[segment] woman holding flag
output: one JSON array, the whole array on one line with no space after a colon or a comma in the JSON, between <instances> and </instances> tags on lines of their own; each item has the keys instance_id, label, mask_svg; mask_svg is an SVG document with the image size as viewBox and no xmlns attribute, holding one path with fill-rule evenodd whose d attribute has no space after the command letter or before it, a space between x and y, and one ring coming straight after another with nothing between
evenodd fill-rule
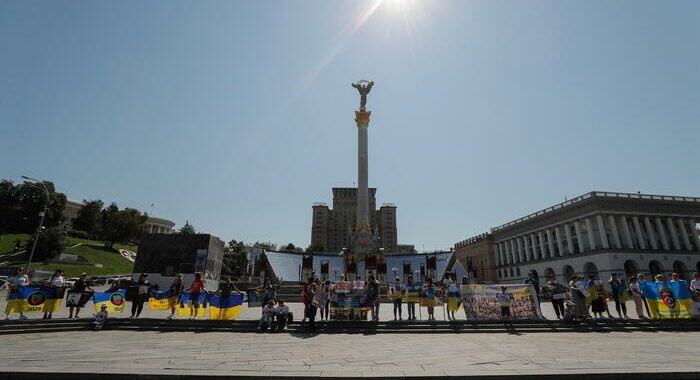
<instances>
[{"instance_id":1,"label":"woman holding flag","mask_svg":"<svg viewBox=\"0 0 700 380\"><path fill-rule=\"evenodd\" d=\"M190 286L187 290L187 292L191 292L189 296L191 301L192 306L190 319L195 319L198 313L199 305L200 294L207 292L205 284L202 278L202 274L198 272L194 274L194 279Z\"/></svg>"},{"instance_id":2,"label":"woman holding flag","mask_svg":"<svg viewBox=\"0 0 700 380\"><path fill-rule=\"evenodd\" d=\"M177 273L175 278L171 284L169 289L170 293L170 297L179 297L180 294L184 292L184 285L183 276L181 273ZM171 314L167 319L173 319L176 311L176 303L173 303L171 307Z\"/></svg>"},{"instance_id":3,"label":"woman holding flag","mask_svg":"<svg viewBox=\"0 0 700 380\"><path fill-rule=\"evenodd\" d=\"M13 277L8 278L8 302L12 294L20 292L20 286L29 286L29 281L27 276L24 272L24 268L20 267L20 268L15 269L15 273ZM21 310L19 319L28 319ZM9 311L6 314L6 320L10 320Z\"/></svg>"},{"instance_id":4,"label":"woman holding flag","mask_svg":"<svg viewBox=\"0 0 700 380\"><path fill-rule=\"evenodd\" d=\"M61 269L57 269L51 277L48 282L48 286L56 289L56 296L59 300L63 298L64 287L65 285L65 280L63 276L63 272ZM43 319L52 319L52 311L44 312Z\"/></svg>"},{"instance_id":5,"label":"woman holding flag","mask_svg":"<svg viewBox=\"0 0 700 380\"><path fill-rule=\"evenodd\" d=\"M620 318L628 318L626 312L627 312L625 303L627 299L626 289L622 282L618 277L616 273L611 273L609 284L611 288L612 297L615 303L616 310Z\"/></svg>"}]
</instances>

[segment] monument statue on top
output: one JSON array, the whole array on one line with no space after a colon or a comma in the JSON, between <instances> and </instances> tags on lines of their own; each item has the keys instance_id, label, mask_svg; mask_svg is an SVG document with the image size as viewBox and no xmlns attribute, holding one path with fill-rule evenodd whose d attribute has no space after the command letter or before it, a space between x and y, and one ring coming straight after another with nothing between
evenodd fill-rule
<instances>
[{"instance_id":1,"label":"monument statue on top","mask_svg":"<svg viewBox=\"0 0 700 380\"><path fill-rule=\"evenodd\" d=\"M357 89L361 96L360 105L360 109L364 109L366 104L367 96L374 84L374 81L360 80L358 82L352 83L352 87Z\"/></svg>"}]
</instances>

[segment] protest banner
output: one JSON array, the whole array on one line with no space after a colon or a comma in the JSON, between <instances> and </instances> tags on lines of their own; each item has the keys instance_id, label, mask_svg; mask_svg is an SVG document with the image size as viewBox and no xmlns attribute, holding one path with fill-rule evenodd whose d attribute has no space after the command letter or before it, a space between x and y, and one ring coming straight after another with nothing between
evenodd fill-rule
<instances>
[{"instance_id":1,"label":"protest banner","mask_svg":"<svg viewBox=\"0 0 700 380\"><path fill-rule=\"evenodd\" d=\"M262 297L259 296L256 289L248 289L247 292L248 306L249 308L256 307L262 307L263 302Z\"/></svg>"},{"instance_id":2,"label":"protest banner","mask_svg":"<svg viewBox=\"0 0 700 380\"><path fill-rule=\"evenodd\" d=\"M79 292L69 291L66 297L66 307L84 307L87 302L92 298L92 292Z\"/></svg>"},{"instance_id":3,"label":"protest banner","mask_svg":"<svg viewBox=\"0 0 700 380\"><path fill-rule=\"evenodd\" d=\"M183 293L179 295L178 308L178 316L204 317L206 315L207 303L207 293L198 293L198 299L192 299L192 293ZM198 307L195 307L195 302Z\"/></svg>"},{"instance_id":4,"label":"protest banner","mask_svg":"<svg viewBox=\"0 0 700 380\"><path fill-rule=\"evenodd\" d=\"M419 303L419 307L433 307L440 306L443 304L440 298L438 293L440 289L436 289L435 287L428 287L420 292Z\"/></svg>"},{"instance_id":5,"label":"protest banner","mask_svg":"<svg viewBox=\"0 0 700 380\"><path fill-rule=\"evenodd\" d=\"M654 282L640 281L640 287L645 297L649 312L652 318L666 319L679 318L690 318L692 310L692 296L686 282L682 280L671 282Z\"/></svg>"},{"instance_id":6,"label":"protest banner","mask_svg":"<svg viewBox=\"0 0 700 380\"><path fill-rule=\"evenodd\" d=\"M169 310L176 307L178 302L178 296L170 289L163 291L151 291L149 298L149 310Z\"/></svg>"},{"instance_id":7,"label":"protest banner","mask_svg":"<svg viewBox=\"0 0 700 380\"><path fill-rule=\"evenodd\" d=\"M355 295L349 296L341 295L337 295L334 300L331 301L329 318L333 320L367 320L367 314L371 307L364 296L359 296Z\"/></svg>"},{"instance_id":8,"label":"protest banner","mask_svg":"<svg viewBox=\"0 0 700 380\"><path fill-rule=\"evenodd\" d=\"M420 294L422 289L422 285L414 283L415 284L408 283L405 287L405 293L402 298L403 302L412 303L419 302L420 298Z\"/></svg>"},{"instance_id":9,"label":"protest banner","mask_svg":"<svg viewBox=\"0 0 700 380\"><path fill-rule=\"evenodd\" d=\"M59 310L61 298L58 297L57 288L43 287L37 288L20 286L17 291L10 292L7 302L6 309L6 314L17 313L31 313L54 312Z\"/></svg>"},{"instance_id":10,"label":"protest banner","mask_svg":"<svg viewBox=\"0 0 700 380\"><path fill-rule=\"evenodd\" d=\"M526 284L519 284L515 285L461 285L461 298L467 320L498 320L502 319L502 307L508 307L508 319L541 319L542 317L538 301L532 285ZM502 294L508 295L507 299Z\"/></svg>"},{"instance_id":11,"label":"protest banner","mask_svg":"<svg viewBox=\"0 0 700 380\"><path fill-rule=\"evenodd\" d=\"M461 301L460 297L459 286L454 284L448 286L447 299L448 310L452 312L457 311L461 306Z\"/></svg>"},{"instance_id":12,"label":"protest banner","mask_svg":"<svg viewBox=\"0 0 700 380\"><path fill-rule=\"evenodd\" d=\"M400 299L402 296L402 284L393 282L395 283L392 283L388 284L387 293L387 297L388 299L393 300Z\"/></svg>"},{"instance_id":13,"label":"protest banner","mask_svg":"<svg viewBox=\"0 0 700 380\"><path fill-rule=\"evenodd\" d=\"M92 297L95 311L97 312L101 311L101 306L106 304L108 313L119 313L124 311L126 302L125 297L125 292L127 292L123 289L115 292L95 292Z\"/></svg>"},{"instance_id":14,"label":"protest banner","mask_svg":"<svg viewBox=\"0 0 700 380\"><path fill-rule=\"evenodd\" d=\"M320 309L324 309L326 304L326 302L328 299L328 293L321 287L314 292L313 300L312 298L312 304L316 307Z\"/></svg>"},{"instance_id":15,"label":"protest banner","mask_svg":"<svg viewBox=\"0 0 700 380\"><path fill-rule=\"evenodd\" d=\"M353 289L353 283L345 281L341 281L334 284L333 285L333 290L334 292L339 294L348 293L352 291Z\"/></svg>"},{"instance_id":16,"label":"protest banner","mask_svg":"<svg viewBox=\"0 0 700 380\"><path fill-rule=\"evenodd\" d=\"M223 296L213 295L209 297L209 318L215 320L225 320L235 318L239 315L242 308L243 298L243 294L230 294L229 296Z\"/></svg>"}]
</instances>

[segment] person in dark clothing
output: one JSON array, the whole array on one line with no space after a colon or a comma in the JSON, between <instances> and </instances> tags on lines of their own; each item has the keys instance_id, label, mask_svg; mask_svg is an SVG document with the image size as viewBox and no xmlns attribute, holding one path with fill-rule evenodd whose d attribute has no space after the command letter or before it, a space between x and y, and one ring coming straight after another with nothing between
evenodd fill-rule
<instances>
[{"instance_id":1,"label":"person in dark clothing","mask_svg":"<svg viewBox=\"0 0 700 380\"><path fill-rule=\"evenodd\" d=\"M618 277L616 273L611 273L609 284L611 288L612 297L615 303L616 310L620 318L628 318L626 312L627 312L625 303L626 299L626 287Z\"/></svg>"},{"instance_id":2,"label":"person in dark clothing","mask_svg":"<svg viewBox=\"0 0 700 380\"><path fill-rule=\"evenodd\" d=\"M539 298L540 288L540 284L538 279L534 276L534 272L530 271L529 273L528 271L528 277L524 282L525 284L529 284L533 286L537 297Z\"/></svg>"},{"instance_id":3,"label":"person in dark clothing","mask_svg":"<svg viewBox=\"0 0 700 380\"><path fill-rule=\"evenodd\" d=\"M135 295L132 301L131 315L130 318L138 318L143 310L143 306L144 302L148 301L150 290L150 284L147 279L148 275L144 273L139 276L139 280L131 286L138 288L135 291Z\"/></svg>"},{"instance_id":4,"label":"person in dark clothing","mask_svg":"<svg viewBox=\"0 0 700 380\"><path fill-rule=\"evenodd\" d=\"M552 295L552 304L556 314L557 319L563 319L565 316L565 312L564 303L566 296L567 291L567 287L562 284L557 282L555 276L550 276L547 286L550 288Z\"/></svg>"},{"instance_id":5,"label":"person in dark clothing","mask_svg":"<svg viewBox=\"0 0 700 380\"><path fill-rule=\"evenodd\" d=\"M82 273L78 280L76 280L70 292L70 293L75 294L80 294L80 301L75 304L70 304L76 306L69 306L69 318L73 318L74 315L76 319L80 317L78 315L81 309L87 301L87 296L86 298L84 294L86 289L95 292L89 285L87 279L87 273ZM75 316L73 313L75 309Z\"/></svg>"},{"instance_id":6,"label":"person in dark clothing","mask_svg":"<svg viewBox=\"0 0 700 380\"><path fill-rule=\"evenodd\" d=\"M317 312L317 307L313 305L310 301L306 309L306 313L305 318L308 318L309 324L309 328L314 331L316 327L315 324L315 320ZM306 287L306 291L311 300L313 296L318 286L312 282Z\"/></svg>"}]
</instances>

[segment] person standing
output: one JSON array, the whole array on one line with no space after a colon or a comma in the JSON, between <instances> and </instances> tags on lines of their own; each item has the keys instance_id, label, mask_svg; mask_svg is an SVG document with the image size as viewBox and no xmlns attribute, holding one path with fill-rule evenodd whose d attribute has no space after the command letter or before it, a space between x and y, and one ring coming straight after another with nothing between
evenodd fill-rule
<instances>
[{"instance_id":1,"label":"person standing","mask_svg":"<svg viewBox=\"0 0 700 380\"><path fill-rule=\"evenodd\" d=\"M309 308L313 299L314 292L310 291L311 285L314 284L314 278L312 275L304 285L302 291L302 298L304 306L304 316L301 322L303 324L306 320L309 313Z\"/></svg>"},{"instance_id":2,"label":"person standing","mask_svg":"<svg viewBox=\"0 0 700 380\"><path fill-rule=\"evenodd\" d=\"M321 319L327 321L328 321L330 312L331 292L331 288L332 288L330 280L327 280L323 283L322 288L326 294L326 300L324 305L324 309L321 312Z\"/></svg>"},{"instance_id":3,"label":"person standing","mask_svg":"<svg viewBox=\"0 0 700 380\"><path fill-rule=\"evenodd\" d=\"M181 273L177 273L175 278L171 284L169 289L170 293L170 297L179 297L184 291L184 285L183 276ZM167 319L173 319L175 315L176 309L176 304L173 304L171 308L171 315Z\"/></svg>"},{"instance_id":4,"label":"person standing","mask_svg":"<svg viewBox=\"0 0 700 380\"><path fill-rule=\"evenodd\" d=\"M372 320L378 323L379 319L380 297L380 285L378 279L377 281L372 273L368 277L367 286L367 297L370 302L372 306Z\"/></svg>"},{"instance_id":5,"label":"person standing","mask_svg":"<svg viewBox=\"0 0 700 380\"><path fill-rule=\"evenodd\" d=\"M510 320L511 314L511 306L513 302L514 298L512 294L507 293L507 286L501 286L501 293L497 294L496 298L501 310L501 319L507 322L511 321Z\"/></svg>"},{"instance_id":6,"label":"person standing","mask_svg":"<svg viewBox=\"0 0 700 380\"><path fill-rule=\"evenodd\" d=\"M150 284L147 279L148 275L146 273L142 273L139 277L138 281L132 285L135 289L135 295L132 301L131 314L130 318L133 319L139 317L143 309L143 304L148 301L150 289Z\"/></svg>"},{"instance_id":7,"label":"person standing","mask_svg":"<svg viewBox=\"0 0 700 380\"><path fill-rule=\"evenodd\" d=\"M65 280L63 276L63 272L61 269L57 269L51 277L48 282L48 286L55 289L56 299L62 299L64 294ZM52 319L52 311L44 312L43 319Z\"/></svg>"},{"instance_id":8,"label":"person standing","mask_svg":"<svg viewBox=\"0 0 700 380\"><path fill-rule=\"evenodd\" d=\"M12 294L20 293L20 286L28 286L29 284L28 276L24 273L24 268L21 267L16 269L14 275L8 279L8 302ZM20 309L20 314L19 319L23 320L27 318ZM9 311L6 315L6 320L10 320Z\"/></svg>"},{"instance_id":9,"label":"person standing","mask_svg":"<svg viewBox=\"0 0 700 380\"><path fill-rule=\"evenodd\" d=\"M194 279L187 291L190 292L190 299L192 306L190 313L191 314L190 319L196 319L198 314L200 293L207 293L205 284L202 278L202 274L198 272L194 274Z\"/></svg>"},{"instance_id":10,"label":"person standing","mask_svg":"<svg viewBox=\"0 0 700 380\"><path fill-rule=\"evenodd\" d=\"M397 321L397 311L398 313L398 320L401 321L402 319L402 286L400 282L400 278L396 277L394 281L394 291L393 308L394 320Z\"/></svg>"},{"instance_id":11,"label":"person standing","mask_svg":"<svg viewBox=\"0 0 700 380\"><path fill-rule=\"evenodd\" d=\"M414 320L416 319L415 312L415 301L408 301L407 304L408 316L408 320ZM410 273L407 277L407 279L406 290L414 288L415 286L413 283L413 277Z\"/></svg>"},{"instance_id":12,"label":"person standing","mask_svg":"<svg viewBox=\"0 0 700 380\"><path fill-rule=\"evenodd\" d=\"M573 275L569 283L569 287L571 292L571 297L573 304L574 302L576 319L580 320L584 318L589 318L588 308L586 302L587 292L585 284L582 277L577 276Z\"/></svg>"},{"instance_id":13,"label":"person standing","mask_svg":"<svg viewBox=\"0 0 700 380\"><path fill-rule=\"evenodd\" d=\"M309 328L314 331L316 327L315 324L315 319L317 312L317 308L310 300L308 305L307 305L305 313L306 313L305 318L308 318L309 322ZM315 292L316 292L317 286L312 277L310 282L306 288L307 289L306 294L312 299Z\"/></svg>"},{"instance_id":14,"label":"person standing","mask_svg":"<svg viewBox=\"0 0 700 380\"><path fill-rule=\"evenodd\" d=\"M455 310L450 308L449 296L450 294L458 291L458 289L454 282L450 276L449 272L443 282L443 291L444 297L443 307L447 307L447 314L448 320L452 321L456 320L455 315Z\"/></svg>"},{"instance_id":15,"label":"person standing","mask_svg":"<svg viewBox=\"0 0 700 380\"><path fill-rule=\"evenodd\" d=\"M632 295L632 298L635 305L635 310L637 315L639 319L645 319L644 313L644 309L643 304L644 300L643 296L638 279L638 277L630 276L628 280L629 280L629 288Z\"/></svg>"},{"instance_id":16,"label":"person standing","mask_svg":"<svg viewBox=\"0 0 700 380\"><path fill-rule=\"evenodd\" d=\"M556 276L552 275L546 285L550 288L552 295L552 304L556 314L557 319L561 319L565 317L564 301L566 297L567 289L564 285L556 281Z\"/></svg>"},{"instance_id":17,"label":"person standing","mask_svg":"<svg viewBox=\"0 0 700 380\"><path fill-rule=\"evenodd\" d=\"M433 281L431 277L426 278L426 283L423 287L423 291L428 301L429 306L427 307L428 315L428 320L435 321L434 314L434 309L435 295L436 297L435 290L435 286L433 285Z\"/></svg>"},{"instance_id":18,"label":"person standing","mask_svg":"<svg viewBox=\"0 0 700 380\"><path fill-rule=\"evenodd\" d=\"M533 286L535 291L535 294L539 300L540 286L539 279L537 279L532 271L528 271L528 277L524 282L524 284L529 284Z\"/></svg>"},{"instance_id":19,"label":"person standing","mask_svg":"<svg viewBox=\"0 0 700 380\"><path fill-rule=\"evenodd\" d=\"M593 313L595 318L603 318L603 312L607 311L606 302L606 293L605 289L600 280L596 278L592 278L593 282L593 287L595 288L597 297L592 300L591 305L591 309ZM608 317L612 318L612 317L608 310Z\"/></svg>"},{"instance_id":20,"label":"person standing","mask_svg":"<svg viewBox=\"0 0 700 380\"><path fill-rule=\"evenodd\" d=\"M649 308L646 302L643 291L641 293L642 296L643 306L646 311L647 316L651 319L651 316ZM645 276L641 273L637 275L637 282L641 291L641 282L645 281Z\"/></svg>"},{"instance_id":21,"label":"person standing","mask_svg":"<svg viewBox=\"0 0 700 380\"><path fill-rule=\"evenodd\" d=\"M627 313L625 302L625 296L626 290L624 285L618 277L616 273L611 273L609 284L611 288L612 297L614 301L616 310L620 318L628 318Z\"/></svg>"},{"instance_id":22,"label":"person standing","mask_svg":"<svg viewBox=\"0 0 700 380\"><path fill-rule=\"evenodd\" d=\"M81 309L87 301L87 299L84 294L86 290L94 291L89 285L87 278L87 273L82 273L78 280L76 280L70 292L72 294L79 294L80 298L76 300L78 302L72 303L69 307L69 319L74 317L79 318L79 313ZM75 309L75 315L73 314Z\"/></svg>"}]
</instances>

